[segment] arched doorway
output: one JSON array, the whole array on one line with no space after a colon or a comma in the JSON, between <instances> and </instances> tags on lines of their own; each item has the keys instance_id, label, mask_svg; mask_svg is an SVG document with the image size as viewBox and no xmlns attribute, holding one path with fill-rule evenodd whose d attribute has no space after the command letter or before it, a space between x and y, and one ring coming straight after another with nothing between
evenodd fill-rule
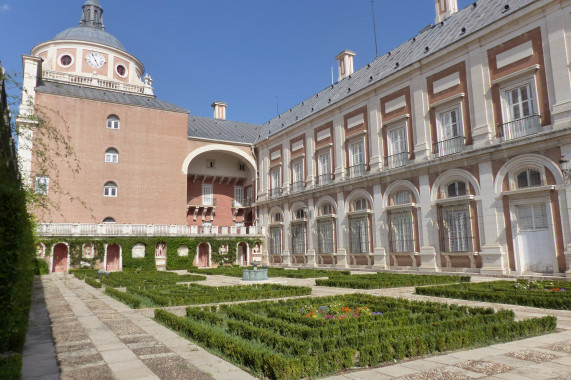
<instances>
[{"instance_id":1,"label":"arched doorway","mask_svg":"<svg viewBox=\"0 0 571 380\"><path fill-rule=\"evenodd\" d=\"M68 268L68 248L66 244L60 243L54 246L53 253L53 257L52 272L66 272Z\"/></svg>"},{"instance_id":2,"label":"arched doorway","mask_svg":"<svg viewBox=\"0 0 571 380\"><path fill-rule=\"evenodd\" d=\"M106 262L106 271L118 271L121 269L120 266L120 246L117 244L112 244L107 247Z\"/></svg>"},{"instance_id":3,"label":"arched doorway","mask_svg":"<svg viewBox=\"0 0 571 380\"><path fill-rule=\"evenodd\" d=\"M201 243L198 248L198 261L197 266L200 267L208 267L209 265L209 245L206 243Z\"/></svg>"},{"instance_id":4,"label":"arched doorway","mask_svg":"<svg viewBox=\"0 0 571 380\"><path fill-rule=\"evenodd\" d=\"M237 249L237 256L239 265L243 266L247 266L248 264L248 246L246 243L242 242L238 244Z\"/></svg>"}]
</instances>

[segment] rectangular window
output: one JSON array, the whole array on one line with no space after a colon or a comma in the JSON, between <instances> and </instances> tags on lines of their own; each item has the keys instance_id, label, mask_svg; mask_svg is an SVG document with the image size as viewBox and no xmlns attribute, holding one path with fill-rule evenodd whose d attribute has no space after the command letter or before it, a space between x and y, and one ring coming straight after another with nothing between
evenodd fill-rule
<instances>
[{"instance_id":1,"label":"rectangular window","mask_svg":"<svg viewBox=\"0 0 571 380\"><path fill-rule=\"evenodd\" d=\"M457 205L442 208L440 217L441 235L441 250L444 252L470 252L472 249L472 240L471 225L470 208L468 204L464 204L462 205Z\"/></svg>"},{"instance_id":2,"label":"rectangular window","mask_svg":"<svg viewBox=\"0 0 571 380\"><path fill-rule=\"evenodd\" d=\"M408 161L408 146L406 129L406 125L402 125L388 130L387 137L387 146L388 150L387 159L387 164L390 168L399 167L405 165Z\"/></svg>"},{"instance_id":3,"label":"rectangular window","mask_svg":"<svg viewBox=\"0 0 571 380\"><path fill-rule=\"evenodd\" d=\"M330 153L326 151L318 156L318 174L317 184L322 185L330 183L332 179L331 170L331 166Z\"/></svg>"},{"instance_id":4,"label":"rectangular window","mask_svg":"<svg viewBox=\"0 0 571 380\"><path fill-rule=\"evenodd\" d=\"M509 121L512 121L533 115L533 101L531 89L531 84L526 84L507 91L507 99L509 107Z\"/></svg>"},{"instance_id":5,"label":"rectangular window","mask_svg":"<svg viewBox=\"0 0 571 380\"><path fill-rule=\"evenodd\" d=\"M42 194L46 195L48 194L49 186L49 177L45 176L36 176L35 181L35 193L38 194Z\"/></svg>"},{"instance_id":6,"label":"rectangular window","mask_svg":"<svg viewBox=\"0 0 571 380\"><path fill-rule=\"evenodd\" d=\"M353 143L348 147L350 148L349 161L349 171L348 175L351 179L359 176L365 173L365 157L364 144L362 140L358 142Z\"/></svg>"},{"instance_id":7,"label":"rectangular window","mask_svg":"<svg viewBox=\"0 0 571 380\"><path fill-rule=\"evenodd\" d=\"M350 241L351 245L351 253L365 253L369 252L369 241L368 224L368 220L366 216L362 218L354 218L350 219L350 233L351 237Z\"/></svg>"},{"instance_id":8,"label":"rectangular window","mask_svg":"<svg viewBox=\"0 0 571 380\"><path fill-rule=\"evenodd\" d=\"M281 178L280 171L279 169L271 172L270 179L270 197L274 197L282 195L281 194Z\"/></svg>"},{"instance_id":9,"label":"rectangular window","mask_svg":"<svg viewBox=\"0 0 571 380\"><path fill-rule=\"evenodd\" d=\"M534 97L534 87L532 82L528 82L503 90L504 123L500 128L499 133L501 138L508 140L522 137L540 132L540 117L535 110L537 109Z\"/></svg>"},{"instance_id":10,"label":"rectangular window","mask_svg":"<svg viewBox=\"0 0 571 380\"><path fill-rule=\"evenodd\" d=\"M446 110L438 113L437 122L438 126L437 131L437 136L438 140L436 149L435 150L439 156L451 154L459 152L463 150L465 146L463 128L461 118L461 113L459 108Z\"/></svg>"},{"instance_id":11,"label":"rectangular window","mask_svg":"<svg viewBox=\"0 0 571 380\"><path fill-rule=\"evenodd\" d=\"M322 254L330 253L334 253L334 228L333 230L334 225L333 221L320 221L318 224L318 245L319 253Z\"/></svg>"},{"instance_id":12,"label":"rectangular window","mask_svg":"<svg viewBox=\"0 0 571 380\"><path fill-rule=\"evenodd\" d=\"M118 163L118 154L114 152L109 152L105 154L105 162L108 163Z\"/></svg>"},{"instance_id":13,"label":"rectangular window","mask_svg":"<svg viewBox=\"0 0 571 380\"><path fill-rule=\"evenodd\" d=\"M292 164L292 191L294 192L301 191L305 188L304 174L303 161L298 161Z\"/></svg>"},{"instance_id":14,"label":"rectangular window","mask_svg":"<svg viewBox=\"0 0 571 380\"><path fill-rule=\"evenodd\" d=\"M203 184L202 187L202 204L206 206L212 206L213 204L213 192L212 185L210 184Z\"/></svg>"},{"instance_id":15,"label":"rectangular window","mask_svg":"<svg viewBox=\"0 0 571 380\"><path fill-rule=\"evenodd\" d=\"M247 190L247 203L250 204L253 202L253 191L252 187L248 187Z\"/></svg>"},{"instance_id":16,"label":"rectangular window","mask_svg":"<svg viewBox=\"0 0 571 380\"><path fill-rule=\"evenodd\" d=\"M389 219L391 238L391 253L403 253L414 252L413 224L412 223L412 213L409 209L409 211L391 213Z\"/></svg>"},{"instance_id":17,"label":"rectangular window","mask_svg":"<svg viewBox=\"0 0 571 380\"><path fill-rule=\"evenodd\" d=\"M234 197L235 205L238 206L242 206L244 199L244 191L243 187L236 186L234 189Z\"/></svg>"},{"instance_id":18,"label":"rectangular window","mask_svg":"<svg viewBox=\"0 0 571 380\"><path fill-rule=\"evenodd\" d=\"M274 227L270 228L270 254L275 255L281 255L282 253L282 228L280 227Z\"/></svg>"},{"instance_id":19,"label":"rectangular window","mask_svg":"<svg viewBox=\"0 0 571 380\"><path fill-rule=\"evenodd\" d=\"M292 254L305 254L305 245L306 247L305 238L305 223L300 223L291 225L292 241Z\"/></svg>"},{"instance_id":20,"label":"rectangular window","mask_svg":"<svg viewBox=\"0 0 571 380\"><path fill-rule=\"evenodd\" d=\"M538 203L540 204L528 205L523 205L517 206L517 214L518 226L520 230L529 231L540 230L544 230L548 228L547 215L545 203Z\"/></svg>"}]
</instances>

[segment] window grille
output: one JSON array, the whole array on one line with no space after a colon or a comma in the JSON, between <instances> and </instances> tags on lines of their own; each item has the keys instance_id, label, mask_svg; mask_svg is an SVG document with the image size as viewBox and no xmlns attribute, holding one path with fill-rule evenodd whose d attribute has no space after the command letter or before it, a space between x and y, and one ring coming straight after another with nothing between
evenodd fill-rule
<instances>
[{"instance_id":1,"label":"window grille","mask_svg":"<svg viewBox=\"0 0 571 380\"><path fill-rule=\"evenodd\" d=\"M281 255L282 253L282 231L281 227L272 227L274 228L270 228L270 254L275 255Z\"/></svg>"},{"instance_id":2,"label":"window grille","mask_svg":"<svg viewBox=\"0 0 571 380\"><path fill-rule=\"evenodd\" d=\"M330 253L334 253L334 222L330 220L331 221L322 221L318 222L318 248L320 254Z\"/></svg>"},{"instance_id":3,"label":"window grille","mask_svg":"<svg viewBox=\"0 0 571 380\"><path fill-rule=\"evenodd\" d=\"M519 229L525 231L544 230L548 228L548 221L547 216L546 207L545 203L538 203L540 204L529 205L525 205L517 206L517 213L518 225Z\"/></svg>"},{"instance_id":4,"label":"window grille","mask_svg":"<svg viewBox=\"0 0 571 380\"><path fill-rule=\"evenodd\" d=\"M350 219L350 233L351 253L365 253L369 252L369 239L368 222L368 218L364 217L365 218L354 218Z\"/></svg>"},{"instance_id":5,"label":"window grille","mask_svg":"<svg viewBox=\"0 0 571 380\"><path fill-rule=\"evenodd\" d=\"M461 196L465 196L466 194L466 186L465 182L463 182L457 181L459 182L454 182L448 185L447 188L447 194L446 194L448 198Z\"/></svg>"},{"instance_id":6,"label":"window grille","mask_svg":"<svg viewBox=\"0 0 571 380\"><path fill-rule=\"evenodd\" d=\"M305 254L305 232L306 228L305 227L305 223L300 223L291 225L292 235L292 254Z\"/></svg>"},{"instance_id":7,"label":"window grille","mask_svg":"<svg viewBox=\"0 0 571 380\"><path fill-rule=\"evenodd\" d=\"M457 205L439 208L438 216L440 231L440 248L442 252L471 252L473 249L473 240L471 222L470 205L466 204Z\"/></svg>"},{"instance_id":8,"label":"window grille","mask_svg":"<svg viewBox=\"0 0 571 380\"><path fill-rule=\"evenodd\" d=\"M393 205L397 205L408 204L412 203L412 199L411 194L409 191L405 190L401 190L401 191L396 192L393 197Z\"/></svg>"},{"instance_id":9,"label":"window grille","mask_svg":"<svg viewBox=\"0 0 571 380\"><path fill-rule=\"evenodd\" d=\"M414 252L413 222L412 211L407 211L391 213L389 215L390 251L393 253L397 253Z\"/></svg>"},{"instance_id":10,"label":"window grille","mask_svg":"<svg viewBox=\"0 0 571 380\"><path fill-rule=\"evenodd\" d=\"M523 188L539 186L541 185L541 176L540 172L534 169L526 169L517 175L517 188Z\"/></svg>"}]
</instances>

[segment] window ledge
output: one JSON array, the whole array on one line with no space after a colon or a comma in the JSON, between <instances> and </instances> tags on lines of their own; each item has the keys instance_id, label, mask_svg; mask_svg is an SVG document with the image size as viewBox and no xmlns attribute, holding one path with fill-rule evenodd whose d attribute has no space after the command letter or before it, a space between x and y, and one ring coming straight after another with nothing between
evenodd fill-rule
<instances>
[{"instance_id":1,"label":"window ledge","mask_svg":"<svg viewBox=\"0 0 571 380\"><path fill-rule=\"evenodd\" d=\"M405 256L409 257L411 255L417 255L420 253L416 252L389 252L390 255L399 256Z\"/></svg>"},{"instance_id":2,"label":"window ledge","mask_svg":"<svg viewBox=\"0 0 571 380\"><path fill-rule=\"evenodd\" d=\"M511 190L502 192L501 195L505 195L509 196L525 194L532 193L537 193L550 191L555 189L555 185L545 185L541 186L538 186L521 189Z\"/></svg>"},{"instance_id":3,"label":"window ledge","mask_svg":"<svg viewBox=\"0 0 571 380\"><path fill-rule=\"evenodd\" d=\"M281 227L283 226L283 222L273 222L268 225L271 227Z\"/></svg>"},{"instance_id":4,"label":"window ledge","mask_svg":"<svg viewBox=\"0 0 571 380\"><path fill-rule=\"evenodd\" d=\"M365 210L353 211L347 212L347 216L350 217L364 216L372 214L372 211L369 209Z\"/></svg>"},{"instance_id":5,"label":"window ledge","mask_svg":"<svg viewBox=\"0 0 571 380\"><path fill-rule=\"evenodd\" d=\"M519 77L523 75L531 73L536 71L539 70L540 66L539 64L536 64L529 67L522 69L510 74L508 74L502 77L494 79L492 82L492 85L495 85L503 83Z\"/></svg>"},{"instance_id":6,"label":"window ledge","mask_svg":"<svg viewBox=\"0 0 571 380\"><path fill-rule=\"evenodd\" d=\"M441 255L454 256L475 256L479 255L479 252L471 251L468 251L464 252L440 252Z\"/></svg>"},{"instance_id":7,"label":"window ledge","mask_svg":"<svg viewBox=\"0 0 571 380\"><path fill-rule=\"evenodd\" d=\"M472 200L476 200L474 195L466 195L464 196L460 196L436 200L436 204L440 204L459 203Z\"/></svg>"},{"instance_id":8,"label":"window ledge","mask_svg":"<svg viewBox=\"0 0 571 380\"><path fill-rule=\"evenodd\" d=\"M408 203L404 204L395 205L387 206L386 209L387 210L391 211L405 209L409 209L417 207L421 207L420 206L416 206L416 203Z\"/></svg>"},{"instance_id":9,"label":"window ledge","mask_svg":"<svg viewBox=\"0 0 571 380\"><path fill-rule=\"evenodd\" d=\"M336 214L329 214L331 215L316 216L315 219L319 221L320 220L334 220L336 218Z\"/></svg>"}]
</instances>

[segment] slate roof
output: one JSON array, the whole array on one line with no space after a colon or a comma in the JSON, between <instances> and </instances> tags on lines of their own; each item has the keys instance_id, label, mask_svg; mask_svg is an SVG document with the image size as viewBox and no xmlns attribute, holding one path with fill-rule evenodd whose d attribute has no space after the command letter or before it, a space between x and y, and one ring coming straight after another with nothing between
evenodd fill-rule
<instances>
[{"instance_id":1,"label":"slate roof","mask_svg":"<svg viewBox=\"0 0 571 380\"><path fill-rule=\"evenodd\" d=\"M91 42L113 47L126 52L124 45L113 35L100 29L95 29L83 26L69 28L57 34L53 39L54 41L61 40L75 40Z\"/></svg>"},{"instance_id":2,"label":"slate roof","mask_svg":"<svg viewBox=\"0 0 571 380\"><path fill-rule=\"evenodd\" d=\"M185 113L189 113L188 110L166 102L151 96L147 96L124 92L119 92L81 86L49 81L45 81L36 87L36 91L40 93L45 93L93 100L128 105Z\"/></svg>"},{"instance_id":3,"label":"slate roof","mask_svg":"<svg viewBox=\"0 0 571 380\"><path fill-rule=\"evenodd\" d=\"M256 143L285 129L319 111L324 109L385 78L430 55L503 18L508 16L529 5L540 0L480 0L454 14L441 24L432 25L425 28L416 36L357 71L350 76L325 89L264 124L260 134L256 139ZM509 3L509 10L504 8Z\"/></svg>"},{"instance_id":4,"label":"slate roof","mask_svg":"<svg viewBox=\"0 0 571 380\"><path fill-rule=\"evenodd\" d=\"M253 144L260 133L261 125L217 119L189 115L188 130L188 136L191 137L233 142Z\"/></svg>"}]
</instances>

